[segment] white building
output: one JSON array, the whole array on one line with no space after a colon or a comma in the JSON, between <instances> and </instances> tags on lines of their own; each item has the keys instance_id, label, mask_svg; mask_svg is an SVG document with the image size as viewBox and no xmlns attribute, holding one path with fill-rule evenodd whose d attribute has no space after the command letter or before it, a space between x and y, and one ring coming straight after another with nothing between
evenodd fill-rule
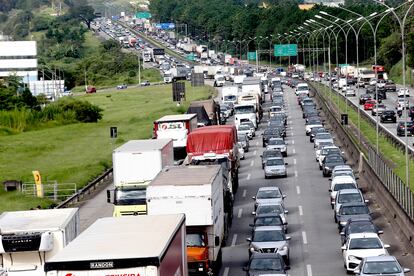
<instances>
[{"instance_id":1,"label":"white building","mask_svg":"<svg viewBox=\"0 0 414 276\"><path fill-rule=\"evenodd\" d=\"M304 3L307 4L319 4L327 6L336 7L340 5L344 5L345 4L345 0L304 0Z\"/></svg>"},{"instance_id":2,"label":"white building","mask_svg":"<svg viewBox=\"0 0 414 276\"><path fill-rule=\"evenodd\" d=\"M57 98L64 92L64 80L41 80L37 81L30 81L29 84L29 88L32 94L35 96L42 94L50 98L56 99Z\"/></svg>"},{"instance_id":3,"label":"white building","mask_svg":"<svg viewBox=\"0 0 414 276\"><path fill-rule=\"evenodd\" d=\"M15 75L23 77L23 82L28 83L32 81L37 81L38 77L38 73L37 68L38 64L37 59L37 52L36 41L0 41L0 78L15 74Z\"/></svg>"}]
</instances>

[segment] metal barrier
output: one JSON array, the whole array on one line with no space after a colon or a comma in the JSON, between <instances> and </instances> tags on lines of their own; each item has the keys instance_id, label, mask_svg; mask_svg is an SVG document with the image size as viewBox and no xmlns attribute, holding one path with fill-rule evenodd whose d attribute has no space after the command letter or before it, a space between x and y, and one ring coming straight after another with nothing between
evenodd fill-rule
<instances>
[{"instance_id":1,"label":"metal barrier","mask_svg":"<svg viewBox=\"0 0 414 276\"><path fill-rule=\"evenodd\" d=\"M89 195L93 192L100 186L104 183L108 181L113 175L113 168L110 168L94 180L88 184L80 190L59 204L56 208L66 208L79 202L80 200Z\"/></svg>"},{"instance_id":2,"label":"metal barrier","mask_svg":"<svg viewBox=\"0 0 414 276\"><path fill-rule=\"evenodd\" d=\"M51 199L55 201L61 201L66 199L72 195L77 192L77 187L76 183L59 183L56 181L50 181L42 184L43 193L43 197ZM27 195L37 196L37 189L35 183L30 182L28 183L23 183L21 192Z\"/></svg>"}]
</instances>

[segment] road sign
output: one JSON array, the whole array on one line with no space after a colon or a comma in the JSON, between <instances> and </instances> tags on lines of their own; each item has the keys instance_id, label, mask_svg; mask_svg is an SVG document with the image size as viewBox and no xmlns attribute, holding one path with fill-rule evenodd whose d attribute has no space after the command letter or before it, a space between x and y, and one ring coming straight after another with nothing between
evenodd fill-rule
<instances>
[{"instance_id":1,"label":"road sign","mask_svg":"<svg viewBox=\"0 0 414 276\"><path fill-rule=\"evenodd\" d=\"M110 138L117 138L117 127L110 127Z\"/></svg>"},{"instance_id":2,"label":"road sign","mask_svg":"<svg viewBox=\"0 0 414 276\"><path fill-rule=\"evenodd\" d=\"M248 60L256 60L256 52L248 52Z\"/></svg>"},{"instance_id":3,"label":"road sign","mask_svg":"<svg viewBox=\"0 0 414 276\"><path fill-rule=\"evenodd\" d=\"M176 102L180 102L185 101L185 83L183 82L174 82L172 83L173 101Z\"/></svg>"},{"instance_id":4,"label":"road sign","mask_svg":"<svg viewBox=\"0 0 414 276\"><path fill-rule=\"evenodd\" d=\"M175 24L173 23L158 23L154 25L156 26L155 27L159 29L166 30L171 29L175 29Z\"/></svg>"},{"instance_id":5,"label":"road sign","mask_svg":"<svg viewBox=\"0 0 414 276\"><path fill-rule=\"evenodd\" d=\"M293 56L297 56L298 50L297 44L275 44L274 47L274 56L279 57Z\"/></svg>"},{"instance_id":6,"label":"road sign","mask_svg":"<svg viewBox=\"0 0 414 276\"><path fill-rule=\"evenodd\" d=\"M136 18L143 19L150 19L152 17L151 13L147 12L137 12L135 15Z\"/></svg>"},{"instance_id":7,"label":"road sign","mask_svg":"<svg viewBox=\"0 0 414 276\"><path fill-rule=\"evenodd\" d=\"M43 197L43 187L41 179L40 172L38 171L32 171L32 173L34 177L36 187L36 191L37 197Z\"/></svg>"}]
</instances>

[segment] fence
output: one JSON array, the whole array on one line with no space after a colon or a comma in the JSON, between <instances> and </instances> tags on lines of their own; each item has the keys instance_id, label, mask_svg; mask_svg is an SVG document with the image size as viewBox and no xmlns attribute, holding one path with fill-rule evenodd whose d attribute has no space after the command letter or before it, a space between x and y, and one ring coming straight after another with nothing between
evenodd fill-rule
<instances>
[{"instance_id":1,"label":"fence","mask_svg":"<svg viewBox=\"0 0 414 276\"><path fill-rule=\"evenodd\" d=\"M51 182L47 182L42 184L43 188L43 197L51 199L55 201L61 201L66 199L71 196L77 192L77 187L76 183L59 183L56 181ZM37 196L37 191L35 183L22 183L22 193L28 195Z\"/></svg>"},{"instance_id":2,"label":"fence","mask_svg":"<svg viewBox=\"0 0 414 276\"><path fill-rule=\"evenodd\" d=\"M400 206L413 221L414 219L414 205L413 207L414 199L414 195L408 186L401 180L378 154L371 148L369 148L368 155L368 160L369 164L381 181L382 183Z\"/></svg>"}]
</instances>

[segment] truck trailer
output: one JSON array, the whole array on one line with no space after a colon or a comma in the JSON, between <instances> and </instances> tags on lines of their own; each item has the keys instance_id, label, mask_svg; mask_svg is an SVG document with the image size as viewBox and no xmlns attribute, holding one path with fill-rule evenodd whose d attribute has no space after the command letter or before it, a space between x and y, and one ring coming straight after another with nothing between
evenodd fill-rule
<instances>
[{"instance_id":1,"label":"truck trailer","mask_svg":"<svg viewBox=\"0 0 414 276\"><path fill-rule=\"evenodd\" d=\"M44 263L49 260L57 254L73 240L77 237L80 232L80 228L79 213L77 208L69 208L65 209L56 209L4 212L0 217L0 271L9 276L36 276L45 275L44 270Z\"/></svg>"},{"instance_id":2,"label":"truck trailer","mask_svg":"<svg viewBox=\"0 0 414 276\"><path fill-rule=\"evenodd\" d=\"M99 219L87 229L67 247L51 259L46 262L45 267L46 276L144 276L165 276L188 275L185 241L186 241L185 218L183 214L168 215L110 218L103 218Z\"/></svg>"},{"instance_id":3,"label":"truck trailer","mask_svg":"<svg viewBox=\"0 0 414 276\"><path fill-rule=\"evenodd\" d=\"M147 195L148 215L173 214L185 214L186 218L186 234L187 246L188 268L190 274L202 274L206 275L213 270L218 272L222 259L222 247L226 239L227 227L224 223L223 188L223 182L221 170L221 166L183 166L167 168L160 172L148 187Z\"/></svg>"},{"instance_id":4,"label":"truck trailer","mask_svg":"<svg viewBox=\"0 0 414 276\"><path fill-rule=\"evenodd\" d=\"M146 198L146 190L148 185L163 167L174 165L173 147L173 143L172 139L149 139L147 140L131 140L114 150L113 155L113 163L114 189L107 190L107 203L114 203L114 209L113 216L117 217L128 215L144 215L147 213Z\"/></svg>"}]
</instances>

